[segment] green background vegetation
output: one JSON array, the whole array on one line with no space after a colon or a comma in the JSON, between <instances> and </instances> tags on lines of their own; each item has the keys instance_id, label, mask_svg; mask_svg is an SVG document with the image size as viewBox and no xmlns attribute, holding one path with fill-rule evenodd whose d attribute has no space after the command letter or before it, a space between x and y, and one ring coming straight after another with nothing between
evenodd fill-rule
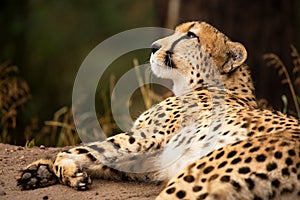
<instances>
[{"instance_id":1,"label":"green background vegetation","mask_svg":"<svg viewBox=\"0 0 300 200\"><path fill-rule=\"evenodd\" d=\"M295 0L288 1L282 0L268 0L264 1L256 0L249 2L234 0L229 1L189 0L151 0L147 1L137 0L118 0L114 1L94 0L63 0L59 1L37 0L1 0L0 5L0 63L10 60L13 65L3 64L1 68L8 68L14 65L18 66L19 72L12 70L4 76L20 77L27 82L30 89L28 93L28 101L15 109L16 113L7 121L7 109L3 108L0 113L1 121L0 129L1 137L0 141L15 144L24 145L34 139L34 144L55 145L60 146L74 144L80 142L76 135L70 111L72 90L77 71L84 59L93 48L109 37L122 31L138 27L157 26L172 28L178 23L192 19L208 21L227 34L233 39L241 42L246 46L249 52L248 62L252 69L259 98L266 98L277 109L282 109L281 95L286 94L288 105L284 104L287 111L292 110L295 114L295 107L292 102L292 97L287 86L280 83L281 79L277 74L276 69L267 68L262 58L263 53L274 52L281 57L286 64L286 68L292 76L292 80L296 80L296 73L292 73L293 67L290 51L290 44L294 44L299 50L299 3ZM99 121L104 125L110 124L107 129L108 134L113 134L119 130L113 124L109 109L109 93L112 76L116 79L133 66L132 61L136 57L141 64L148 62L150 50L143 50L124 55L113 63L111 69L119 69L108 71L102 81L107 87L100 89L96 98ZM181 2L179 12L171 10L171 16L167 15L171 2ZM137 107L134 112L140 113L144 106L136 103ZM23 84L18 83L19 91L24 91ZM300 90L299 85L295 85L295 91L299 95ZM15 126L11 124L14 118ZM14 97L10 102L14 102Z\"/></svg>"}]
</instances>

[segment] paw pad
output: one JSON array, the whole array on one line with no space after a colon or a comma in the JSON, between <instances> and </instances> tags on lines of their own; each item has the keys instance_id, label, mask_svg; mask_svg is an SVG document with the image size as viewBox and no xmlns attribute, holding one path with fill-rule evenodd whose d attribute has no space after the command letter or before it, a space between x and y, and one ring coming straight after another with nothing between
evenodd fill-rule
<instances>
[{"instance_id":1,"label":"paw pad","mask_svg":"<svg viewBox=\"0 0 300 200\"><path fill-rule=\"evenodd\" d=\"M47 186L55 184L57 182L57 178L52 172L47 165L40 164L38 165L34 165L30 166L22 171L18 179L17 180L17 185L21 187L24 190L33 189Z\"/></svg>"}]
</instances>

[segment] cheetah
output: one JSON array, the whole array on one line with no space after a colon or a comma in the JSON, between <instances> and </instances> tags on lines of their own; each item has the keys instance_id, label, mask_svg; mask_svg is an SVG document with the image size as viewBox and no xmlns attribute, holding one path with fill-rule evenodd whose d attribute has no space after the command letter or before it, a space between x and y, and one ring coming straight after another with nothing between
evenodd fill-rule
<instances>
[{"instance_id":1,"label":"cheetah","mask_svg":"<svg viewBox=\"0 0 300 200\"><path fill-rule=\"evenodd\" d=\"M279 133L268 135L267 134L249 138L223 147L210 153L204 157L190 164L183 170L173 178L169 182L167 186L164 190L156 199L187 199L232 200L241 199L245 200L262 199L299 199L300 193L299 171L300 163L300 151L299 132L291 132L288 134L280 131Z\"/></svg>"},{"instance_id":2,"label":"cheetah","mask_svg":"<svg viewBox=\"0 0 300 200\"><path fill-rule=\"evenodd\" d=\"M193 21L178 26L173 34L154 42L151 47L152 51L150 61L151 69L156 76L172 80L174 95L155 105L139 116L129 131L108 138L104 141L90 143L59 153L53 162L47 159L41 159L24 168L17 180L22 189L32 189L48 186L59 182L79 190L85 190L91 187L91 178L140 181L163 182L169 181L157 199L288 199L300 197L300 156L299 143L300 125L298 120L275 111L258 109L254 92L254 88L249 70L246 64L247 52L242 44L232 41L226 36L208 23Z\"/></svg>"}]
</instances>

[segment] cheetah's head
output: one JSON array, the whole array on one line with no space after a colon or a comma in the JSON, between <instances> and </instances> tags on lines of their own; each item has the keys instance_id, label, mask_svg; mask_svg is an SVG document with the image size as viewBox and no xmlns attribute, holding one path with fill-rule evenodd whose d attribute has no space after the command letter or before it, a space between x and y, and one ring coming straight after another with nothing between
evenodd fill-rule
<instances>
[{"instance_id":1,"label":"cheetah's head","mask_svg":"<svg viewBox=\"0 0 300 200\"><path fill-rule=\"evenodd\" d=\"M177 96L178 95L184 93L188 90L209 85L213 85L224 78L223 77L228 76L244 63L247 57L247 52L243 45L237 42L232 42L229 38L212 26L204 22L189 22L181 25L175 29L175 33L167 37L160 39L152 44L152 52L150 61L152 70L158 77L170 79L174 82L173 90Z\"/></svg>"}]
</instances>

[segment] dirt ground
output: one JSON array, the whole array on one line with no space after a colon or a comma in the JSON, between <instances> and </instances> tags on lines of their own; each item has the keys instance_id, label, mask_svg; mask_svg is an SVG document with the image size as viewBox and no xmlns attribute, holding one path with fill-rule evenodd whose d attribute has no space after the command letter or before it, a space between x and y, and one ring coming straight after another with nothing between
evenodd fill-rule
<instances>
[{"instance_id":1,"label":"dirt ground","mask_svg":"<svg viewBox=\"0 0 300 200\"><path fill-rule=\"evenodd\" d=\"M4 144L0 144L0 199L14 200L33 200L37 199L41 200L45 199L61 200L65 199L80 200L88 199L119 200L147 200L154 199L158 195L162 188L162 185L158 185L142 183L126 182L117 182L101 180L93 180L92 188L87 191L78 191L63 185L57 184L49 187L25 191L21 191L16 185L16 177L20 169L39 158L53 157L57 153L63 149L61 148L45 148L45 149L37 147L31 148L27 148Z\"/></svg>"}]
</instances>

